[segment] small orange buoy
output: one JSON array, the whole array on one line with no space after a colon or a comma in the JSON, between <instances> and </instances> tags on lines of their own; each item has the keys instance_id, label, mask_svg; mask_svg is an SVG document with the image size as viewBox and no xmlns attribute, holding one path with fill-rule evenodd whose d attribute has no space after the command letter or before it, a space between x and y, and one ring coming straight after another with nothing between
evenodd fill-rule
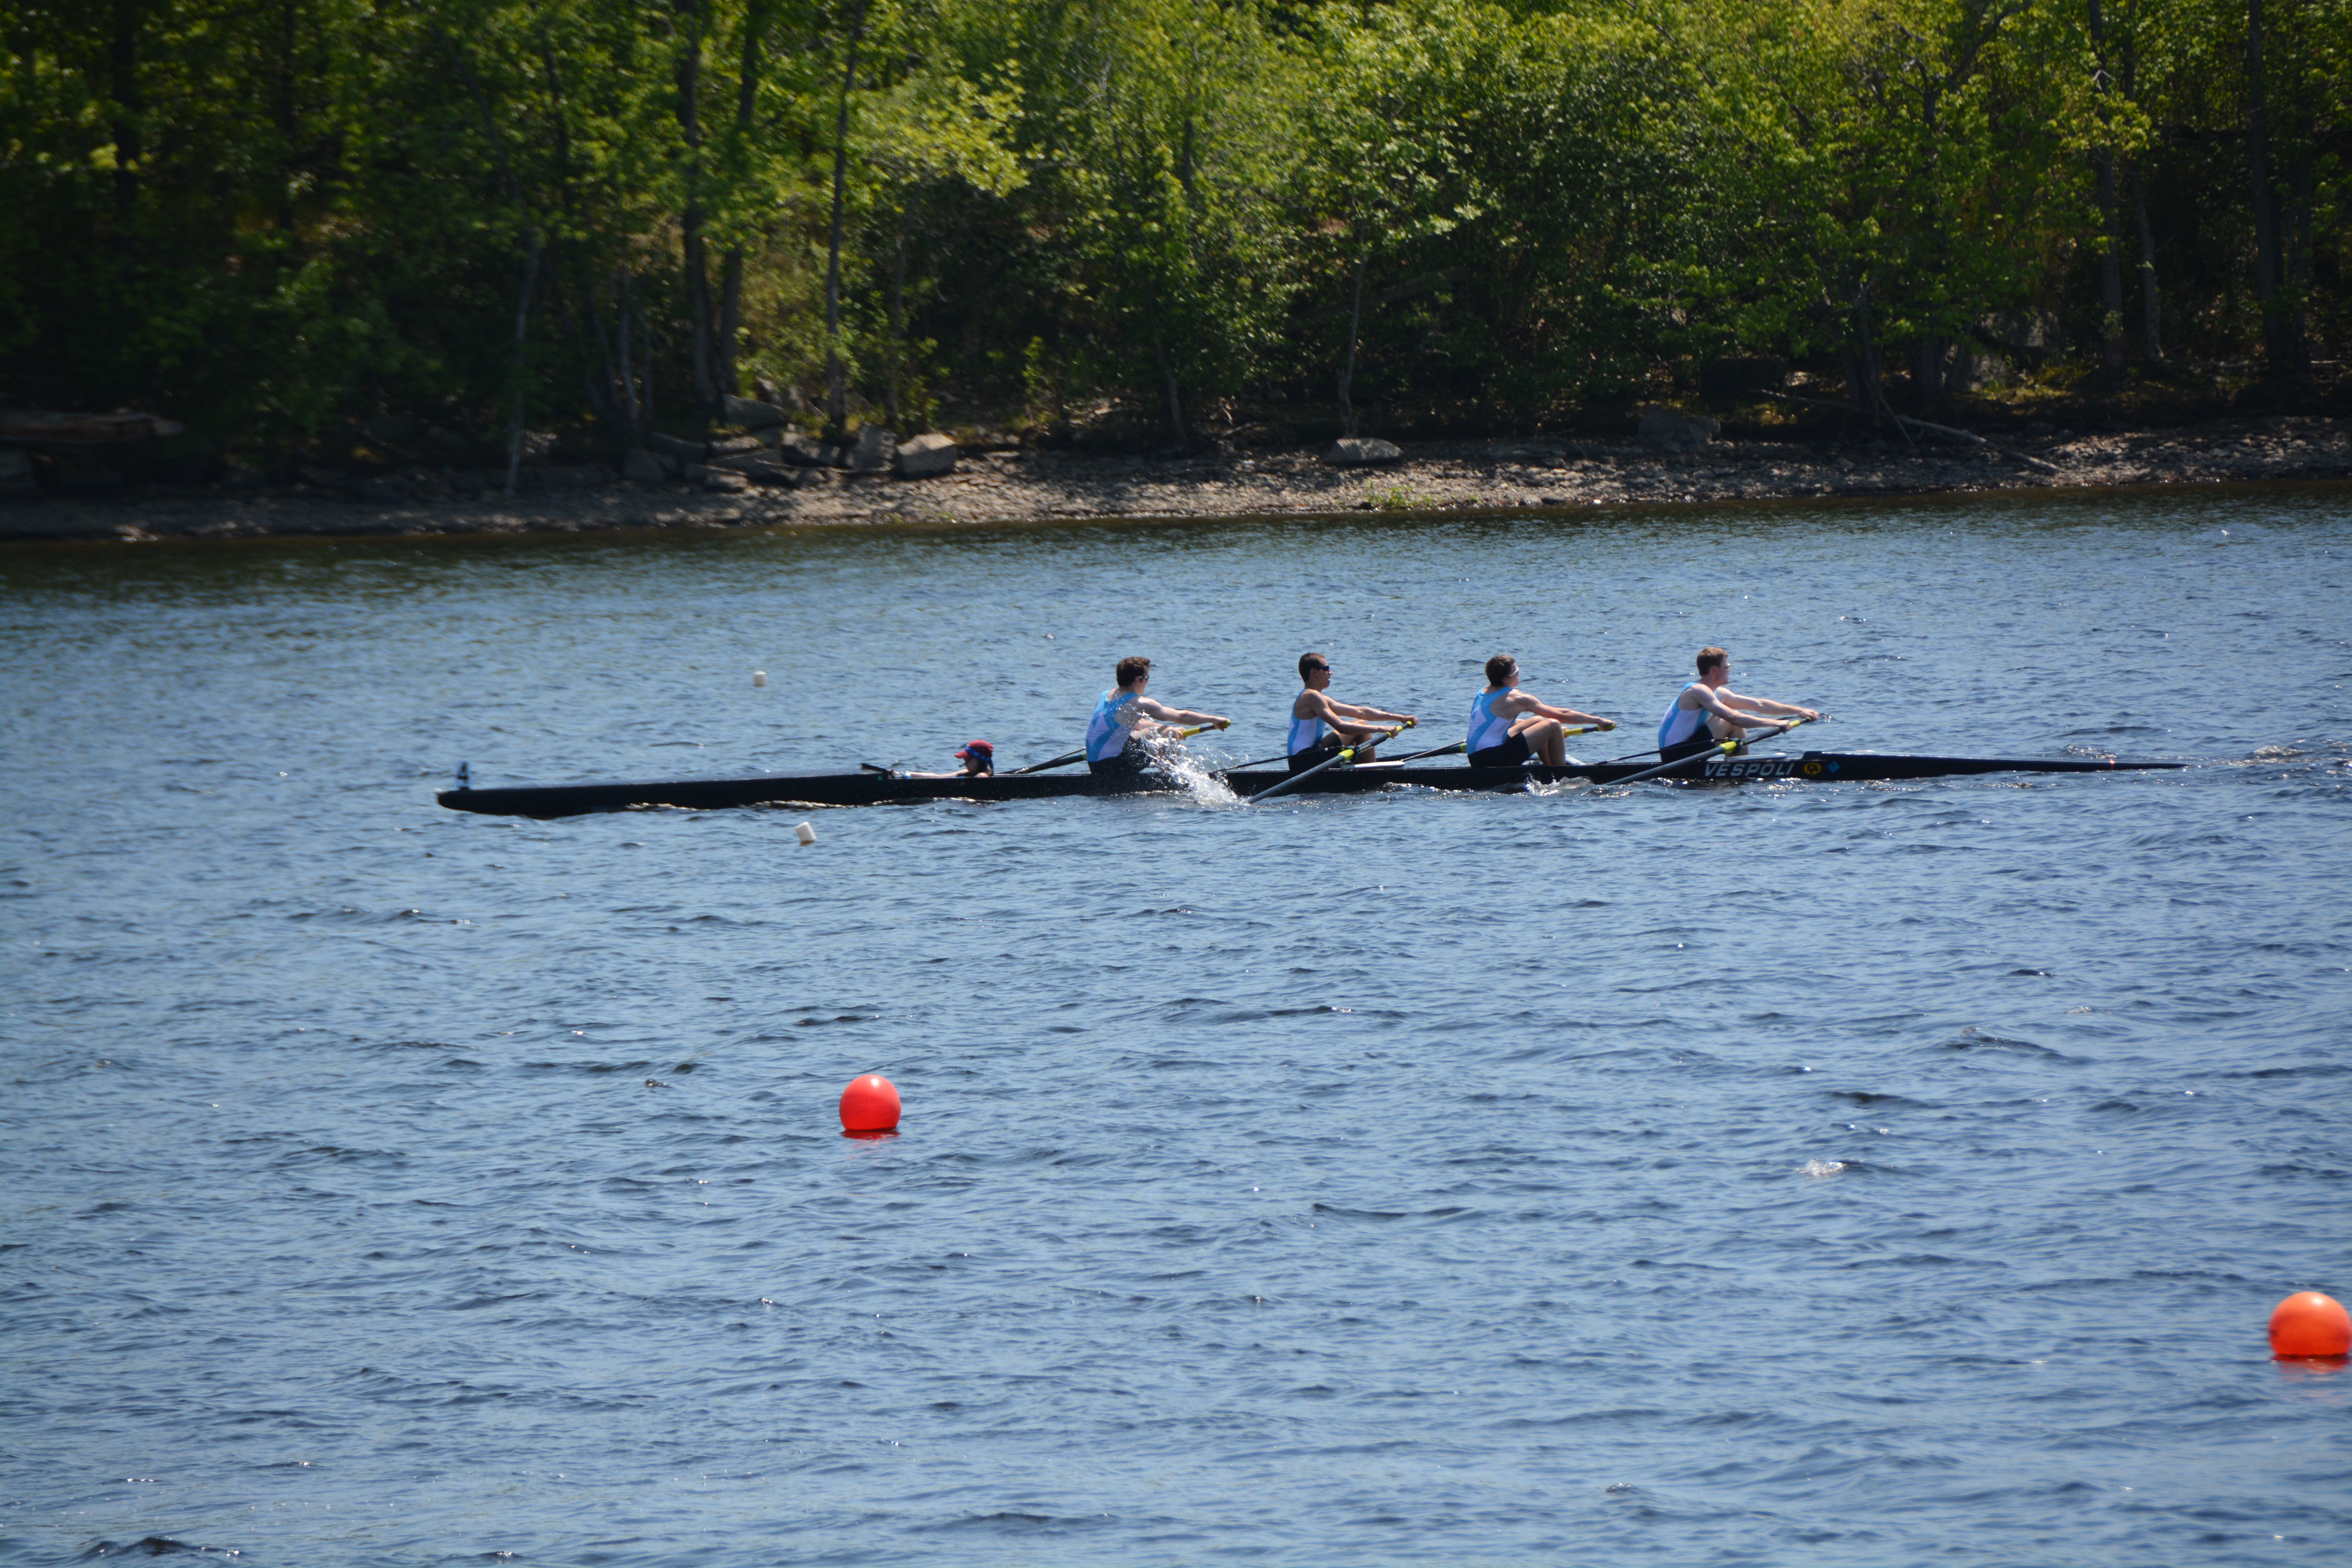
<instances>
[{"instance_id":1,"label":"small orange buoy","mask_svg":"<svg viewBox=\"0 0 2352 1568\"><path fill-rule=\"evenodd\" d=\"M2352 1351L2352 1317L2344 1305L2320 1291L2304 1291L2288 1296L2276 1306L2269 1321L2270 1342L2275 1356L2287 1358L2343 1357Z\"/></svg>"},{"instance_id":2,"label":"small orange buoy","mask_svg":"<svg viewBox=\"0 0 2352 1568\"><path fill-rule=\"evenodd\" d=\"M877 1074L868 1074L853 1080L842 1093L839 1109L845 1133L867 1134L891 1131L897 1127L902 1111L898 1092L888 1079Z\"/></svg>"}]
</instances>

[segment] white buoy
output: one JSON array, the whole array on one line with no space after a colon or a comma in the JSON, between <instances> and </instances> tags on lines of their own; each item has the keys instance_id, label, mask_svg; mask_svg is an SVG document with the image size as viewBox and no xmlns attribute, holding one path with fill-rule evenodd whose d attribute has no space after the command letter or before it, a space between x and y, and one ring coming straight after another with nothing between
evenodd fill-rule
<instances>
[{"instance_id":1,"label":"white buoy","mask_svg":"<svg viewBox=\"0 0 2352 1568\"><path fill-rule=\"evenodd\" d=\"M752 678L752 683L755 689L766 687L767 682L767 676L765 670L754 670Z\"/></svg>"},{"instance_id":2,"label":"white buoy","mask_svg":"<svg viewBox=\"0 0 2352 1568\"><path fill-rule=\"evenodd\" d=\"M814 845L816 841L816 835L811 823L804 821L795 826L794 832L799 843L804 847Z\"/></svg>"}]
</instances>

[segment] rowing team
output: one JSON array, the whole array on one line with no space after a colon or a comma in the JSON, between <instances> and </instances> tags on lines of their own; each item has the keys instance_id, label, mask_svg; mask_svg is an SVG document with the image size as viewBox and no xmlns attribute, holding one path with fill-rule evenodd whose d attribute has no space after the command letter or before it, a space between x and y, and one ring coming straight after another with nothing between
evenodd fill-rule
<instances>
[{"instance_id":1,"label":"rowing team","mask_svg":"<svg viewBox=\"0 0 2352 1568\"><path fill-rule=\"evenodd\" d=\"M1514 767L1531 761L1555 766L1566 764L1564 740L1572 726L1612 731L1616 721L1544 702L1518 687L1520 668L1513 657L1499 654L1486 662L1486 687L1472 700L1466 740L1458 746L1473 767ZM1730 658L1724 648L1709 646L1696 654L1696 678L1675 694L1658 727L1658 754L1666 762L1745 741L1749 731L1780 718L1812 721L1822 717L1816 710L1735 692L1729 689ZM1133 773L1152 765L1147 743L1154 735L1228 728L1227 717L1171 707L1148 696L1150 659L1130 655L1115 667L1115 686L1099 699L1085 734L1085 758L1096 774ZM1418 723L1414 715L1336 700L1329 694L1333 668L1325 655L1309 651L1297 661L1303 689L1290 707L1287 766L1295 773L1328 763L1345 749L1358 764L1374 760L1377 742ZM987 741L975 741L959 752L964 777L993 774L993 748Z\"/></svg>"}]
</instances>

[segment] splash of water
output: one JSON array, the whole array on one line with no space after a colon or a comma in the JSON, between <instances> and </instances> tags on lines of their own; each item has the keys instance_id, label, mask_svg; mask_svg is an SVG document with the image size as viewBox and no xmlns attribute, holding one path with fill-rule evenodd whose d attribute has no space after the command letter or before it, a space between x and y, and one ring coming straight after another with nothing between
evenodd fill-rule
<instances>
[{"instance_id":1,"label":"splash of water","mask_svg":"<svg viewBox=\"0 0 2352 1568\"><path fill-rule=\"evenodd\" d=\"M1213 806L1237 805L1242 802L1222 779L1211 772L1209 764L1192 755L1178 734L1164 731L1130 742L1143 747L1156 770L1171 778L1196 804Z\"/></svg>"},{"instance_id":2,"label":"splash of water","mask_svg":"<svg viewBox=\"0 0 2352 1568\"><path fill-rule=\"evenodd\" d=\"M1811 1178L1824 1178L1837 1174L1846 1169L1845 1163L1838 1161L1809 1160L1800 1170L1799 1174Z\"/></svg>"}]
</instances>

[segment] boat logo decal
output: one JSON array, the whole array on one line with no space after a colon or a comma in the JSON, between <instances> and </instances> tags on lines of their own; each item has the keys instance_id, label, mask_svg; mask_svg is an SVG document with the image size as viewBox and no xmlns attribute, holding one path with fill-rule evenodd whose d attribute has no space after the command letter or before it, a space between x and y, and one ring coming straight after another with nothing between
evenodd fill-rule
<instances>
[{"instance_id":1,"label":"boat logo decal","mask_svg":"<svg viewBox=\"0 0 2352 1568\"><path fill-rule=\"evenodd\" d=\"M1808 777L1818 776L1822 771L1822 764L1817 762L1809 762L1803 764L1802 771Z\"/></svg>"},{"instance_id":2,"label":"boat logo decal","mask_svg":"<svg viewBox=\"0 0 2352 1568\"><path fill-rule=\"evenodd\" d=\"M1703 776L1709 779L1754 779L1787 777L1797 770L1798 763L1792 758L1748 758L1710 763L1706 767Z\"/></svg>"}]
</instances>

